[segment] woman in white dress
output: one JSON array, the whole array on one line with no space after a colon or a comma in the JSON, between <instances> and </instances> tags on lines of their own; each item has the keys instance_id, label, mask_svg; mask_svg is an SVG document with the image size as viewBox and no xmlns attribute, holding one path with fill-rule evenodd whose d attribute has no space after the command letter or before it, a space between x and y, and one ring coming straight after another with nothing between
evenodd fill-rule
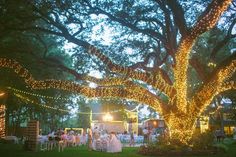
<instances>
[{"instance_id":1,"label":"woman in white dress","mask_svg":"<svg viewBox=\"0 0 236 157\"><path fill-rule=\"evenodd\" d=\"M114 153L118 152L122 152L122 145L120 141L116 136L114 132L113 131L110 135L110 139L108 143L108 145L107 152Z\"/></svg>"}]
</instances>

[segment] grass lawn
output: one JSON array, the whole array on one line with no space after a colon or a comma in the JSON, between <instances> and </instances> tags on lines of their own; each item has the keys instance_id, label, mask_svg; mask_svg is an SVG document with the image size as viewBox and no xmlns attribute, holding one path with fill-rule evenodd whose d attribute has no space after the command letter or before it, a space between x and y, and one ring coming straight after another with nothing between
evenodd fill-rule
<instances>
[{"instance_id":1,"label":"grass lawn","mask_svg":"<svg viewBox=\"0 0 236 157\"><path fill-rule=\"evenodd\" d=\"M3 157L144 157L141 155L137 154L137 149L139 148L123 148L123 152L121 153L109 153L92 151L88 151L87 149L88 148L84 146L78 147L73 147L67 148L62 152L58 152L57 148L51 151L41 151L35 152L25 151L22 149L22 145L6 144L0 144L0 156Z\"/></svg>"},{"instance_id":2,"label":"grass lawn","mask_svg":"<svg viewBox=\"0 0 236 157\"><path fill-rule=\"evenodd\" d=\"M64 152L58 152L57 150L49 151L43 151L35 152L25 151L22 149L22 145L4 144L0 144L0 156L3 157L146 157L138 154L137 153L138 148L123 148L123 152L121 153L116 153L114 154L102 152L88 151L86 147L68 148L65 149ZM228 145L228 149L229 148L227 152L223 154L212 155L211 157L236 157L236 143ZM209 157L207 156L199 156L202 157ZM192 157L196 157L194 156L189 156Z\"/></svg>"}]
</instances>

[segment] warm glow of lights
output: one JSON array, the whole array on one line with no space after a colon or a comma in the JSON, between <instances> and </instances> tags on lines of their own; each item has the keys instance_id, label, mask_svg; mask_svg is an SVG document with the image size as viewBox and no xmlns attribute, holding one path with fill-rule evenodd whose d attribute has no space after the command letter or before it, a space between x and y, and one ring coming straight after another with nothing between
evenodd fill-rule
<instances>
[{"instance_id":1,"label":"warm glow of lights","mask_svg":"<svg viewBox=\"0 0 236 157\"><path fill-rule=\"evenodd\" d=\"M121 74L122 74L126 77L132 78L138 80L140 80L149 84L153 86L153 88L157 89L161 91L168 96L170 96L174 90L173 87L168 84L161 76L160 72L154 73L154 74L146 72L138 71L135 70L131 68L127 67L120 66L113 63L107 56L103 55L101 51L94 46L92 45L91 44L88 50L89 53L94 55L97 57L111 69L111 71ZM119 79L116 81L122 81L122 84L124 80Z\"/></svg>"},{"instance_id":2,"label":"warm glow of lights","mask_svg":"<svg viewBox=\"0 0 236 157\"><path fill-rule=\"evenodd\" d=\"M126 81L125 87L121 86L117 87L117 86L105 88L107 87L100 87L92 88L85 86L83 86L74 82L68 81L64 81L51 79L43 80L39 81L34 79L32 75L29 73L27 69L23 68L19 63L14 60L4 58L0 58L0 66L3 67L14 69L16 74L24 79L27 85L31 87L33 89L49 89L51 88L65 90L79 94L83 94L89 98L99 97L108 98L108 97L113 98L119 97L120 98L125 98L131 100L137 101L143 103L148 104L156 109L158 109L162 115L161 103L160 100L151 98L154 96L148 90L135 84L130 81ZM114 81L114 78L110 80Z\"/></svg>"},{"instance_id":3,"label":"warm glow of lights","mask_svg":"<svg viewBox=\"0 0 236 157\"><path fill-rule=\"evenodd\" d=\"M215 68L216 66L216 64L212 62L210 62L206 65L209 67L211 67Z\"/></svg>"},{"instance_id":4,"label":"warm glow of lights","mask_svg":"<svg viewBox=\"0 0 236 157\"><path fill-rule=\"evenodd\" d=\"M215 79L212 81L206 84L205 85L200 91L195 94L192 100L191 104L198 103L198 105L192 105L191 111L194 113L198 112L197 113L199 114L202 113L204 109L208 106L214 97L215 96L220 93L226 90L235 89L236 89L236 86L234 81L224 82L226 80L230 78L235 73L236 69L236 60L233 60L229 65L224 68L220 69L215 75Z\"/></svg>"},{"instance_id":5,"label":"warm glow of lights","mask_svg":"<svg viewBox=\"0 0 236 157\"><path fill-rule=\"evenodd\" d=\"M58 108L53 107L48 105L36 103L38 102L31 100L30 99L19 94L14 93L15 96L25 101L39 106L40 107L47 108L45 109L50 109L62 112L66 112L68 113L71 111L67 110L66 110Z\"/></svg>"},{"instance_id":6,"label":"warm glow of lights","mask_svg":"<svg viewBox=\"0 0 236 157\"><path fill-rule=\"evenodd\" d=\"M195 85L189 86L187 83L188 78L187 73L189 66L189 59L192 48L196 39L203 33L214 27L221 15L230 3L232 0L227 0L221 1L217 0L213 0L204 16L200 17L189 31L187 35L181 38L176 52L175 61L175 65L173 70L174 76L174 84L173 86L167 83L159 71L148 72L121 66L114 63L97 48L91 44L89 47L87 52L99 58L114 74L119 74L119 78L115 78L96 79L85 75L82 79L87 81L87 83L93 82L97 86L84 86L75 82L50 79L44 80L35 80L31 74L17 62L15 60L0 58L0 67L13 69L17 75L24 79L25 83L33 89L56 89L65 90L86 96L90 98L98 97L105 98L123 98L143 103L155 108L163 117L169 129L170 135L172 139L177 140L184 144L188 145L191 138L192 138L194 127L196 120L206 107L212 100L215 95L225 90L236 89L235 82L229 80L235 72L236 68L236 60L232 61L229 65L217 71L214 78L210 81L206 83L201 83L201 88L192 96L188 98L188 88L196 86ZM161 100L158 94L153 94L146 88L134 82L136 81L141 81L159 91L167 97L168 105ZM114 118L108 113L103 118L104 121L110 121ZM215 67L215 63L209 63L208 66Z\"/></svg>"},{"instance_id":7,"label":"warm glow of lights","mask_svg":"<svg viewBox=\"0 0 236 157\"><path fill-rule=\"evenodd\" d=\"M33 93L29 92L28 92L21 90L11 87L8 87L6 88L15 92L24 94L33 96L43 98L57 100L65 100L70 101L71 99L59 97L55 97L43 95Z\"/></svg>"},{"instance_id":8,"label":"warm glow of lights","mask_svg":"<svg viewBox=\"0 0 236 157\"><path fill-rule=\"evenodd\" d=\"M207 116L201 116L200 119L200 129L201 133L206 132L209 128L209 117Z\"/></svg>"},{"instance_id":9,"label":"warm glow of lights","mask_svg":"<svg viewBox=\"0 0 236 157\"><path fill-rule=\"evenodd\" d=\"M175 75L175 86L177 90L177 99L178 109L182 111L182 112L186 112L187 102L187 74L188 64L189 54L194 42L194 40L189 39L191 38L185 38L187 39L183 39L177 51L176 58L176 68L174 69Z\"/></svg>"},{"instance_id":10,"label":"warm glow of lights","mask_svg":"<svg viewBox=\"0 0 236 157\"><path fill-rule=\"evenodd\" d=\"M103 117L103 121L112 121L113 119L113 117L109 114L111 113L106 113Z\"/></svg>"},{"instance_id":11,"label":"warm glow of lights","mask_svg":"<svg viewBox=\"0 0 236 157\"><path fill-rule=\"evenodd\" d=\"M5 95L6 94L2 92L1 94L0 92L0 97Z\"/></svg>"}]
</instances>

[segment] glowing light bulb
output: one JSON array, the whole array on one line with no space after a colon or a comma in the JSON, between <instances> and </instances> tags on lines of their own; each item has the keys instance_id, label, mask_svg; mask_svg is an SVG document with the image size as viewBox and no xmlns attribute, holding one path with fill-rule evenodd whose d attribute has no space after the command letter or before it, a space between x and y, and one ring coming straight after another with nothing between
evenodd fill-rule
<instances>
[{"instance_id":1,"label":"glowing light bulb","mask_svg":"<svg viewBox=\"0 0 236 157\"><path fill-rule=\"evenodd\" d=\"M103 121L112 121L113 119L113 117L109 114L111 113L106 113L103 117Z\"/></svg>"}]
</instances>

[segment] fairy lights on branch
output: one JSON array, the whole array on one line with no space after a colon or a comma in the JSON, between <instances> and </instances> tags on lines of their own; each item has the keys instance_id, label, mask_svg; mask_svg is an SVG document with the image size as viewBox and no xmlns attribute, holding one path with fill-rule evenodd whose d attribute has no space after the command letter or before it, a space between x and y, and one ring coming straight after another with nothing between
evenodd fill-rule
<instances>
[{"instance_id":1,"label":"fairy lights on branch","mask_svg":"<svg viewBox=\"0 0 236 157\"><path fill-rule=\"evenodd\" d=\"M136 71L132 68L120 66L113 63L107 56L103 55L101 51L94 46L92 45L91 44L88 50L89 53L94 55L98 57L102 62L106 64L111 71L121 74L123 74L127 77L143 81L151 85L155 88L163 92L169 97L175 92L175 89L166 82L162 77L161 73L159 72L158 72L154 74L147 72Z\"/></svg>"},{"instance_id":2,"label":"fairy lights on branch","mask_svg":"<svg viewBox=\"0 0 236 157\"><path fill-rule=\"evenodd\" d=\"M193 45L194 40L190 40L189 36L188 38L187 36L186 39L182 39L182 40L178 48L176 55L176 66L174 70L175 84L174 82L175 87L177 90L177 99L178 109L182 111L182 112L186 112L187 102L187 78L188 60L190 51Z\"/></svg>"},{"instance_id":3,"label":"fairy lights on branch","mask_svg":"<svg viewBox=\"0 0 236 157\"><path fill-rule=\"evenodd\" d=\"M93 77L87 76L86 76L83 78L87 81L95 83L99 85L100 86L115 86L124 85L128 82L130 81L126 78L114 77L99 79Z\"/></svg>"},{"instance_id":4,"label":"fairy lights on branch","mask_svg":"<svg viewBox=\"0 0 236 157\"><path fill-rule=\"evenodd\" d=\"M222 13L226 10L228 5L230 4L231 0L220 1L214 0L210 9L210 11L199 20L189 32L191 32L186 37L182 39L176 53L176 66L174 70L175 86L177 90L177 99L178 109L182 111L183 112L187 112L188 101L187 94L187 71L189 63L188 62L190 53L195 40L198 36L213 27L216 23L220 17Z\"/></svg>"},{"instance_id":5,"label":"fairy lights on branch","mask_svg":"<svg viewBox=\"0 0 236 157\"><path fill-rule=\"evenodd\" d=\"M190 36L194 39L203 33L207 31L213 27L214 27L221 15L227 8L231 2L233 0L225 0L221 1L217 0L213 0L211 7L208 11L195 25L192 29L190 33Z\"/></svg>"},{"instance_id":6,"label":"fairy lights on branch","mask_svg":"<svg viewBox=\"0 0 236 157\"><path fill-rule=\"evenodd\" d=\"M193 98L189 100L187 96L187 88L188 90L187 81L187 72L189 64L189 55L196 38L201 34L208 30L214 26L218 20L220 16L226 9L230 2L230 0L221 1L213 0L211 6L208 11L195 25L189 32L189 34L183 38L181 40L176 53L176 59L175 57L176 63L174 69L174 86L176 90L176 109L173 109L170 114L165 115L165 119L167 122L170 129L171 135L174 138L179 140L183 143L187 144L192 136L193 130L194 122L196 118L210 102L215 94L217 94L219 85L224 79L219 79L213 80L209 83L203 86L203 90L199 93L195 94ZM225 72L222 72L226 79L227 76ZM173 98L170 102L174 102ZM218 74L222 77L222 74Z\"/></svg>"},{"instance_id":7,"label":"fairy lights on branch","mask_svg":"<svg viewBox=\"0 0 236 157\"><path fill-rule=\"evenodd\" d=\"M147 104L151 106L155 106L156 109L160 110L161 114L162 112L162 106L161 108L162 103L159 98L153 99L154 94L151 94L148 90L137 85L131 82L127 82L127 86L121 87L104 87L88 88L90 87L80 85L70 81L52 80L54 79L41 80L39 81L35 80L31 74L29 74L28 70L22 67L19 63L14 60L2 58L0 58L0 67L9 67L7 68L18 69L14 71L16 73L25 80L26 84L30 86L33 89L58 89L65 90L79 94L82 94L87 97L90 98L100 97L105 98L123 98L136 101Z\"/></svg>"},{"instance_id":8,"label":"fairy lights on branch","mask_svg":"<svg viewBox=\"0 0 236 157\"><path fill-rule=\"evenodd\" d=\"M236 89L236 82L234 81L229 81L221 83L220 89L222 89L218 91L220 92L227 91L227 90Z\"/></svg>"},{"instance_id":9,"label":"fairy lights on branch","mask_svg":"<svg viewBox=\"0 0 236 157\"><path fill-rule=\"evenodd\" d=\"M203 87L199 92L197 92L193 98L192 103L194 103L198 102L197 109L196 109L196 105L192 105L192 109L190 110L195 110L195 112L201 113L212 100L214 96L215 96L221 92L225 91L226 90L235 89L235 82L233 81L229 81L223 82L228 79L235 73L236 69L236 60L233 60L229 65L219 70L215 75L214 79L205 85ZM193 109L194 107L195 109Z\"/></svg>"}]
</instances>

